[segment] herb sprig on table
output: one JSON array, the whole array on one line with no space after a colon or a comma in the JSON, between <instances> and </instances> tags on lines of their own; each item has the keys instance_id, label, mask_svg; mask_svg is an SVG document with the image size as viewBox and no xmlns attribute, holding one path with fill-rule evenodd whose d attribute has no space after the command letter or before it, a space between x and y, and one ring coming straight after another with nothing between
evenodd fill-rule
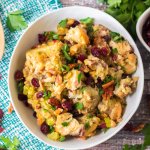
<instances>
[{"instance_id":1,"label":"herb sprig on table","mask_svg":"<svg viewBox=\"0 0 150 150\"><path fill-rule=\"evenodd\" d=\"M136 35L136 25L137 21L140 16L146 9L150 7L150 0L98 0L98 2L101 2L107 4L108 6L105 11L105 12L109 14L118 20L131 34L134 38Z\"/></svg>"},{"instance_id":2,"label":"herb sprig on table","mask_svg":"<svg viewBox=\"0 0 150 150\"><path fill-rule=\"evenodd\" d=\"M19 10L12 12L8 14L7 19L7 26L11 32L18 30L20 30L24 29L28 26L23 16L23 11Z\"/></svg>"},{"instance_id":3,"label":"herb sprig on table","mask_svg":"<svg viewBox=\"0 0 150 150\"><path fill-rule=\"evenodd\" d=\"M0 138L0 150L17 150L20 144L20 142L17 137L14 137L12 142L8 137L1 136ZM1 145L2 142L4 144Z\"/></svg>"}]
</instances>

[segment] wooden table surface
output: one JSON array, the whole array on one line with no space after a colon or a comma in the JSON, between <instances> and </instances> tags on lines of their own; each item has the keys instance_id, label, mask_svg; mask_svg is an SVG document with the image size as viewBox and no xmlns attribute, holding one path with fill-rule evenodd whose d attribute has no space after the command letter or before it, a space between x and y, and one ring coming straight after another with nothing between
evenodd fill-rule
<instances>
[{"instance_id":1,"label":"wooden table surface","mask_svg":"<svg viewBox=\"0 0 150 150\"><path fill-rule=\"evenodd\" d=\"M141 43L137 40L136 42L142 57L144 68L145 82L143 95L142 100L140 106L135 114L130 121L130 122L134 124L143 123L150 123L150 53L143 47ZM104 143L90 149L93 150L122 150L122 146L125 144L139 144L143 142L143 136L139 133L132 133L127 131L123 131L123 130L114 136L109 140ZM87 6L103 10L103 6L100 4L95 0L61 0L62 3L64 7L67 6L76 5L80 5ZM150 147L147 149L150 150Z\"/></svg>"}]
</instances>

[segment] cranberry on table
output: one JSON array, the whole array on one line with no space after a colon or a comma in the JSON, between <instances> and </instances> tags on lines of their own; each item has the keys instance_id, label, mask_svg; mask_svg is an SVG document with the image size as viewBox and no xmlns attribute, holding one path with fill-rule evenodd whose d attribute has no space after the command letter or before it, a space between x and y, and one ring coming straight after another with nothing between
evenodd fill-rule
<instances>
[{"instance_id":1,"label":"cranberry on table","mask_svg":"<svg viewBox=\"0 0 150 150\"><path fill-rule=\"evenodd\" d=\"M23 94L18 94L18 98L20 101L24 101L27 100L27 96Z\"/></svg>"},{"instance_id":2,"label":"cranberry on table","mask_svg":"<svg viewBox=\"0 0 150 150\"><path fill-rule=\"evenodd\" d=\"M31 81L32 85L35 87L40 87L39 80L37 78L33 78Z\"/></svg>"},{"instance_id":3,"label":"cranberry on table","mask_svg":"<svg viewBox=\"0 0 150 150\"><path fill-rule=\"evenodd\" d=\"M40 128L41 132L44 134L48 134L50 130L50 128L45 122L43 123L42 124Z\"/></svg>"},{"instance_id":4,"label":"cranberry on table","mask_svg":"<svg viewBox=\"0 0 150 150\"><path fill-rule=\"evenodd\" d=\"M62 108L68 111L71 111L73 106L71 101L69 100L65 100L67 101L62 102Z\"/></svg>"},{"instance_id":5,"label":"cranberry on table","mask_svg":"<svg viewBox=\"0 0 150 150\"><path fill-rule=\"evenodd\" d=\"M4 114L1 108L0 110L0 121L2 119Z\"/></svg>"},{"instance_id":6,"label":"cranberry on table","mask_svg":"<svg viewBox=\"0 0 150 150\"><path fill-rule=\"evenodd\" d=\"M37 98L38 99L43 97L43 93L44 92L41 91L37 92L36 96Z\"/></svg>"},{"instance_id":7,"label":"cranberry on table","mask_svg":"<svg viewBox=\"0 0 150 150\"><path fill-rule=\"evenodd\" d=\"M101 53L100 52L100 48L96 47L92 47L91 50L92 55L95 57L100 57Z\"/></svg>"},{"instance_id":8,"label":"cranberry on table","mask_svg":"<svg viewBox=\"0 0 150 150\"><path fill-rule=\"evenodd\" d=\"M84 61L87 57L83 54L79 54L81 55L78 55L77 59L81 61L81 62L85 62Z\"/></svg>"},{"instance_id":9,"label":"cranberry on table","mask_svg":"<svg viewBox=\"0 0 150 150\"><path fill-rule=\"evenodd\" d=\"M19 81L23 79L23 73L21 71L17 70L15 73L14 77L16 81Z\"/></svg>"},{"instance_id":10,"label":"cranberry on table","mask_svg":"<svg viewBox=\"0 0 150 150\"><path fill-rule=\"evenodd\" d=\"M53 97L48 100L49 105L50 103L51 105L56 107L56 109L61 108L62 108L61 104L59 100Z\"/></svg>"}]
</instances>

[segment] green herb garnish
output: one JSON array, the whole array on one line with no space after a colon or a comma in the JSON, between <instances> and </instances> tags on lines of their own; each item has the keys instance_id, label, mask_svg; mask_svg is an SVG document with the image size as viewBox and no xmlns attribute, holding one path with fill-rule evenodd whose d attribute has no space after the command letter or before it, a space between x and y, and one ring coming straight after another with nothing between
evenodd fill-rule
<instances>
[{"instance_id":1,"label":"green herb garnish","mask_svg":"<svg viewBox=\"0 0 150 150\"><path fill-rule=\"evenodd\" d=\"M93 117L93 115L92 114L88 114L87 117L89 119Z\"/></svg>"},{"instance_id":2,"label":"green herb garnish","mask_svg":"<svg viewBox=\"0 0 150 150\"><path fill-rule=\"evenodd\" d=\"M62 73L64 71L69 72L70 68L70 67L66 65L62 65L61 69Z\"/></svg>"},{"instance_id":3,"label":"green herb garnish","mask_svg":"<svg viewBox=\"0 0 150 150\"><path fill-rule=\"evenodd\" d=\"M113 80L113 77L109 75L107 75L103 81L102 84L105 84Z\"/></svg>"},{"instance_id":4,"label":"green herb garnish","mask_svg":"<svg viewBox=\"0 0 150 150\"><path fill-rule=\"evenodd\" d=\"M80 22L86 24L86 25L93 24L94 20L93 18L87 17L88 18L80 19Z\"/></svg>"},{"instance_id":5,"label":"green herb garnish","mask_svg":"<svg viewBox=\"0 0 150 150\"><path fill-rule=\"evenodd\" d=\"M101 96L104 92L102 88L99 88L99 96Z\"/></svg>"},{"instance_id":6,"label":"green herb garnish","mask_svg":"<svg viewBox=\"0 0 150 150\"><path fill-rule=\"evenodd\" d=\"M25 29L27 26L27 24L23 16L22 17L23 11L19 10L16 11L12 12L8 14L7 19L7 26L9 29L9 30L13 32L13 31Z\"/></svg>"},{"instance_id":7,"label":"green herb garnish","mask_svg":"<svg viewBox=\"0 0 150 150\"><path fill-rule=\"evenodd\" d=\"M59 142L60 141L61 142L65 141L65 136L60 136Z\"/></svg>"},{"instance_id":8,"label":"green herb garnish","mask_svg":"<svg viewBox=\"0 0 150 150\"><path fill-rule=\"evenodd\" d=\"M78 75L78 83L80 83L83 76L82 72L81 74L80 72Z\"/></svg>"},{"instance_id":9,"label":"green herb garnish","mask_svg":"<svg viewBox=\"0 0 150 150\"><path fill-rule=\"evenodd\" d=\"M89 129L90 125L89 122L86 122L84 125L84 126L86 130Z\"/></svg>"},{"instance_id":10,"label":"green herb garnish","mask_svg":"<svg viewBox=\"0 0 150 150\"><path fill-rule=\"evenodd\" d=\"M56 110L56 106L51 106L51 109L55 111Z\"/></svg>"},{"instance_id":11,"label":"green herb garnish","mask_svg":"<svg viewBox=\"0 0 150 150\"><path fill-rule=\"evenodd\" d=\"M59 35L52 31L51 31L47 33L47 35L50 41L51 40L58 40L59 39Z\"/></svg>"},{"instance_id":12,"label":"green herb garnish","mask_svg":"<svg viewBox=\"0 0 150 150\"><path fill-rule=\"evenodd\" d=\"M78 110L82 110L84 107L83 103L78 102L76 103L75 104L75 108Z\"/></svg>"},{"instance_id":13,"label":"green herb garnish","mask_svg":"<svg viewBox=\"0 0 150 150\"><path fill-rule=\"evenodd\" d=\"M17 89L19 93L23 93L24 83L23 81L19 81L17 84Z\"/></svg>"},{"instance_id":14,"label":"green herb garnish","mask_svg":"<svg viewBox=\"0 0 150 150\"><path fill-rule=\"evenodd\" d=\"M119 53L118 52L117 48L113 48L112 51L113 54Z\"/></svg>"},{"instance_id":15,"label":"green herb garnish","mask_svg":"<svg viewBox=\"0 0 150 150\"><path fill-rule=\"evenodd\" d=\"M150 7L150 0L97 0L100 2L106 3L108 6L105 11L105 12L109 14L118 20L132 35L134 38L136 35L136 25L137 21L140 16L146 9Z\"/></svg>"},{"instance_id":16,"label":"green herb garnish","mask_svg":"<svg viewBox=\"0 0 150 150\"><path fill-rule=\"evenodd\" d=\"M72 59L68 53L69 51L69 46L66 44L64 44L62 48L62 52L63 52L65 58L69 61L73 60Z\"/></svg>"},{"instance_id":17,"label":"green herb garnish","mask_svg":"<svg viewBox=\"0 0 150 150\"><path fill-rule=\"evenodd\" d=\"M54 127L52 126L50 126L50 130L49 128L50 133L54 132Z\"/></svg>"},{"instance_id":18,"label":"green herb garnish","mask_svg":"<svg viewBox=\"0 0 150 150\"><path fill-rule=\"evenodd\" d=\"M118 42L123 41L123 38L119 33L113 32L111 30L110 35L112 40L116 42Z\"/></svg>"},{"instance_id":19,"label":"green herb garnish","mask_svg":"<svg viewBox=\"0 0 150 150\"><path fill-rule=\"evenodd\" d=\"M86 89L86 86L82 86L84 87L81 87L80 91L83 93Z\"/></svg>"},{"instance_id":20,"label":"green herb garnish","mask_svg":"<svg viewBox=\"0 0 150 150\"><path fill-rule=\"evenodd\" d=\"M62 125L63 126L65 127L69 125L69 122L63 122Z\"/></svg>"},{"instance_id":21,"label":"green herb garnish","mask_svg":"<svg viewBox=\"0 0 150 150\"><path fill-rule=\"evenodd\" d=\"M17 150L20 144L20 142L17 137L14 137L12 142L8 137L1 136L0 139L0 141L4 144L0 147L2 148L10 150Z\"/></svg>"},{"instance_id":22,"label":"green herb garnish","mask_svg":"<svg viewBox=\"0 0 150 150\"><path fill-rule=\"evenodd\" d=\"M67 25L67 19L63 19L65 20L61 20L59 23L59 26L65 28Z\"/></svg>"},{"instance_id":23,"label":"green herb garnish","mask_svg":"<svg viewBox=\"0 0 150 150\"><path fill-rule=\"evenodd\" d=\"M48 100L51 96L51 91L47 90L49 91L45 90L44 89L43 96L44 100Z\"/></svg>"}]
</instances>

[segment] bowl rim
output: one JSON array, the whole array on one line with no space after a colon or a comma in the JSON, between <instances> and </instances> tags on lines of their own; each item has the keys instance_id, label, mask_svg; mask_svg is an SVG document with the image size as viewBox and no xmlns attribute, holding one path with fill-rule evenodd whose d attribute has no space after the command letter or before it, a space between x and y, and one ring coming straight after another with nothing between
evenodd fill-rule
<instances>
[{"instance_id":1,"label":"bowl rim","mask_svg":"<svg viewBox=\"0 0 150 150\"><path fill-rule=\"evenodd\" d=\"M150 16L150 8L149 8L145 10L144 12L140 17L137 22L136 27L136 32L138 37L140 41L146 49L150 52L150 48L145 41L142 36L142 33L143 32L141 32L140 33L140 26L142 23L142 27L141 27L142 29L143 27L143 26L148 17L145 18L143 22L143 18L149 14ZM143 30L141 29L141 30L142 31Z\"/></svg>"},{"instance_id":2,"label":"bowl rim","mask_svg":"<svg viewBox=\"0 0 150 150\"><path fill-rule=\"evenodd\" d=\"M114 132L110 134L111 135L102 139L100 143L98 140L94 143L91 143L93 144L87 146L83 144L81 148L79 149L85 149L93 147L106 141L115 135L124 127L134 114L137 110L141 101L142 96L144 87L144 75L143 64L141 56L139 51L133 39L126 29L114 18L108 14L104 12L104 11L89 7L85 6L81 6L75 5L76 6L72 6L60 8L56 10L53 10L39 17L34 21L30 24L20 37L17 42L16 44L10 60L8 72L8 88L10 99L14 108L15 111L19 119L28 131L35 137L40 141L49 146L51 146L62 149L62 147L57 145L48 143L42 139L38 137L35 133L33 133L31 128L26 124L17 110L15 106L11 96L10 79L10 71L11 65L15 52L16 49L21 40L28 29L32 27L35 23L42 19L46 16L53 13L57 13L58 11L65 10L72 8L76 8L80 9L84 8L87 9L91 9L104 13L110 17L114 19L114 21L120 25L124 28L128 36L130 36L133 41L138 52L139 57L139 61L141 64L141 77L142 81L141 92L139 96L139 100L135 109L133 109L128 117L124 121ZM67 145L65 149L76 150L76 148L67 148ZM64 150L64 147L63 148Z\"/></svg>"}]
</instances>

